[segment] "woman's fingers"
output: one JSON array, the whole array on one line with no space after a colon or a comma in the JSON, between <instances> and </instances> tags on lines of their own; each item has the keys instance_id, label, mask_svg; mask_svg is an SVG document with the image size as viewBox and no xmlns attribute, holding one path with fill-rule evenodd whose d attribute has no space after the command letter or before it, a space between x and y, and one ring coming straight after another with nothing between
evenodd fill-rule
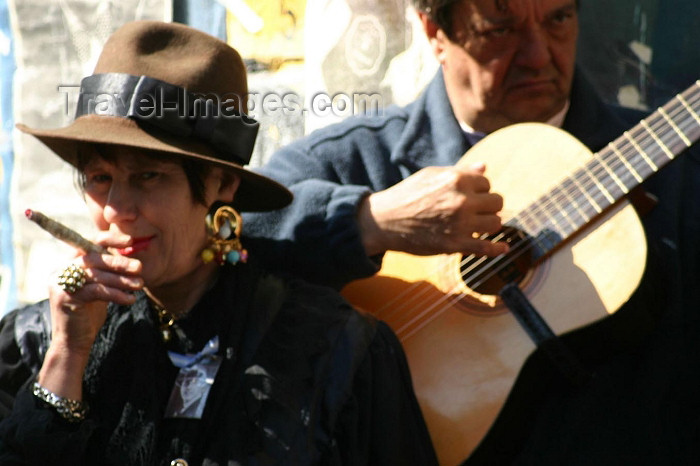
<instances>
[{"instance_id":1,"label":"woman's fingers","mask_svg":"<svg viewBox=\"0 0 700 466\"><path fill-rule=\"evenodd\" d=\"M130 236L117 233L110 231L107 230L103 231L99 231L95 234L94 239L96 243L106 248L112 249L112 250L124 248L132 244L132 240Z\"/></svg>"},{"instance_id":2,"label":"woman's fingers","mask_svg":"<svg viewBox=\"0 0 700 466\"><path fill-rule=\"evenodd\" d=\"M102 254L92 253L81 256L79 260L83 268L87 269L102 270L107 270L113 273L127 275L136 275L140 274L142 267L142 263L138 260L119 255Z\"/></svg>"},{"instance_id":3,"label":"woman's fingers","mask_svg":"<svg viewBox=\"0 0 700 466\"><path fill-rule=\"evenodd\" d=\"M140 261L122 256L105 254L91 253L78 257L58 274L57 283L63 292L71 297L67 300L61 300L73 309L94 301L111 301L121 304L131 304L134 300L133 292L142 289L144 285L143 280L140 276L142 265Z\"/></svg>"},{"instance_id":4,"label":"woman's fingers","mask_svg":"<svg viewBox=\"0 0 700 466\"><path fill-rule=\"evenodd\" d=\"M142 288L133 286L130 291L128 287L118 286L107 286L104 282L99 283L88 283L82 287L75 297L84 303L89 303L94 301L111 302L121 305L129 305L134 303L136 298L133 292Z\"/></svg>"}]
</instances>

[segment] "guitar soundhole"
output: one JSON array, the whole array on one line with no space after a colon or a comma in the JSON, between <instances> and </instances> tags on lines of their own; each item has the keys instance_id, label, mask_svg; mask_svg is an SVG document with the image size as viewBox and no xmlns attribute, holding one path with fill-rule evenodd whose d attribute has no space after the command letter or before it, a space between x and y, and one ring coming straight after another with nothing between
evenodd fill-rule
<instances>
[{"instance_id":1,"label":"guitar soundhole","mask_svg":"<svg viewBox=\"0 0 700 466\"><path fill-rule=\"evenodd\" d=\"M463 256L460 266L462 278L467 287L478 293L486 295L495 295L508 283L521 283L533 263L538 252L531 247L530 237L520 230L512 227L505 227L502 231L488 238L494 241L503 241L509 243L510 249L508 253L501 256L492 258L483 256Z\"/></svg>"}]
</instances>

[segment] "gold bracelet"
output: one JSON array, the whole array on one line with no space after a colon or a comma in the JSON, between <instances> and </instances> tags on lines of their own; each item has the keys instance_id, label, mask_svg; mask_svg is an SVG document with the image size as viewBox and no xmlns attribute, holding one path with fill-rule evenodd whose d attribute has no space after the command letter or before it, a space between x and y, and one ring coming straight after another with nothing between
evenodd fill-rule
<instances>
[{"instance_id":1,"label":"gold bracelet","mask_svg":"<svg viewBox=\"0 0 700 466\"><path fill-rule=\"evenodd\" d=\"M87 406L81 401L77 400L73 400L59 396L43 387L38 382L34 382L32 391L33 395L55 409L61 417L71 422L79 422L84 420L87 413Z\"/></svg>"}]
</instances>

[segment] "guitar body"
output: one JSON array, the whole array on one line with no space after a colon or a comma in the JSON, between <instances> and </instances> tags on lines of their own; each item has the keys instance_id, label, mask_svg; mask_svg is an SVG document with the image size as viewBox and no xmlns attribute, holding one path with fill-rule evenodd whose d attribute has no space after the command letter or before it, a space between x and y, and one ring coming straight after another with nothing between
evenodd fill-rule
<instances>
[{"instance_id":1,"label":"guitar body","mask_svg":"<svg viewBox=\"0 0 700 466\"><path fill-rule=\"evenodd\" d=\"M412 374L414 387L441 464L454 465L464 461L484 437L498 415L526 359L536 346L497 296L479 294L465 285L460 272L461 255L416 256L397 252L387 252L379 275L349 284L342 294L357 307L373 314L390 325L402 341ZM632 206L624 200L603 212L528 271L519 286L557 335L588 325L613 313L627 300L639 284L646 260L646 244L642 226ZM465 154L458 164L485 163L492 190L504 196L503 220L522 210L592 157L592 153L576 139L561 130L543 124L527 123L507 127L487 137Z\"/></svg>"}]
</instances>

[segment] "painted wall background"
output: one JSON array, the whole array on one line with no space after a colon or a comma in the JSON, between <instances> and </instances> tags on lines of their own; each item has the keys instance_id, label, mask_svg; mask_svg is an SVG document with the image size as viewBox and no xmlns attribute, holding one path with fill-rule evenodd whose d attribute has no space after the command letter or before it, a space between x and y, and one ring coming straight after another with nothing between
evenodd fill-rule
<instances>
[{"instance_id":1,"label":"painted wall background","mask_svg":"<svg viewBox=\"0 0 700 466\"><path fill-rule=\"evenodd\" d=\"M21 304L45 298L48 275L68 261L73 251L23 218L25 208L41 210L89 236L91 232L83 202L73 185L73 172L39 143L13 129L15 121L42 128L63 126L71 122L76 93L69 90L89 73L105 40L120 24L133 19L162 19L186 23L226 40L241 52L249 68L249 86L253 99L251 113L262 125L251 165L263 163L275 149L317 128L370 108L373 112L393 103L405 104L416 96L438 67L407 0L34 0L0 0L0 114L1 118L0 149L0 315ZM582 2L579 61L603 96L609 101L640 108L655 108L700 78L700 15L687 14L698 0L676 0L671 8L659 0L586 0ZM278 104L284 96L299 104L295 111L283 111ZM318 96L326 98L331 104L321 111Z\"/></svg>"},{"instance_id":2,"label":"painted wall background","mask_svg":"<svg viewBox=\"0 0 700 466\"><path fill-rule=\"evenodd\" d=\"M0 192L2 209L0 237L1 246L0 314L23 303L35 301L46 296L46 284L50 273L72 257L71 249L52 238L23 217L25 209L30 208L42 211L86 233L91 231L83 201L74 186L72 170L40 143L13 128L15 122L21 122L33 127L46 128L65 126L72 120L77 96L76 87L83 76L90 74L104 41L120 24L135 19L154 19L169 20L173 17L171 4L162 0L2 0L2 10L8 12L3 32L14 54L13 66L3 64L2 75L3 141L10 145L3 153L3 164L11 168L4 178Z\"/></svg>"}]
</instances>

